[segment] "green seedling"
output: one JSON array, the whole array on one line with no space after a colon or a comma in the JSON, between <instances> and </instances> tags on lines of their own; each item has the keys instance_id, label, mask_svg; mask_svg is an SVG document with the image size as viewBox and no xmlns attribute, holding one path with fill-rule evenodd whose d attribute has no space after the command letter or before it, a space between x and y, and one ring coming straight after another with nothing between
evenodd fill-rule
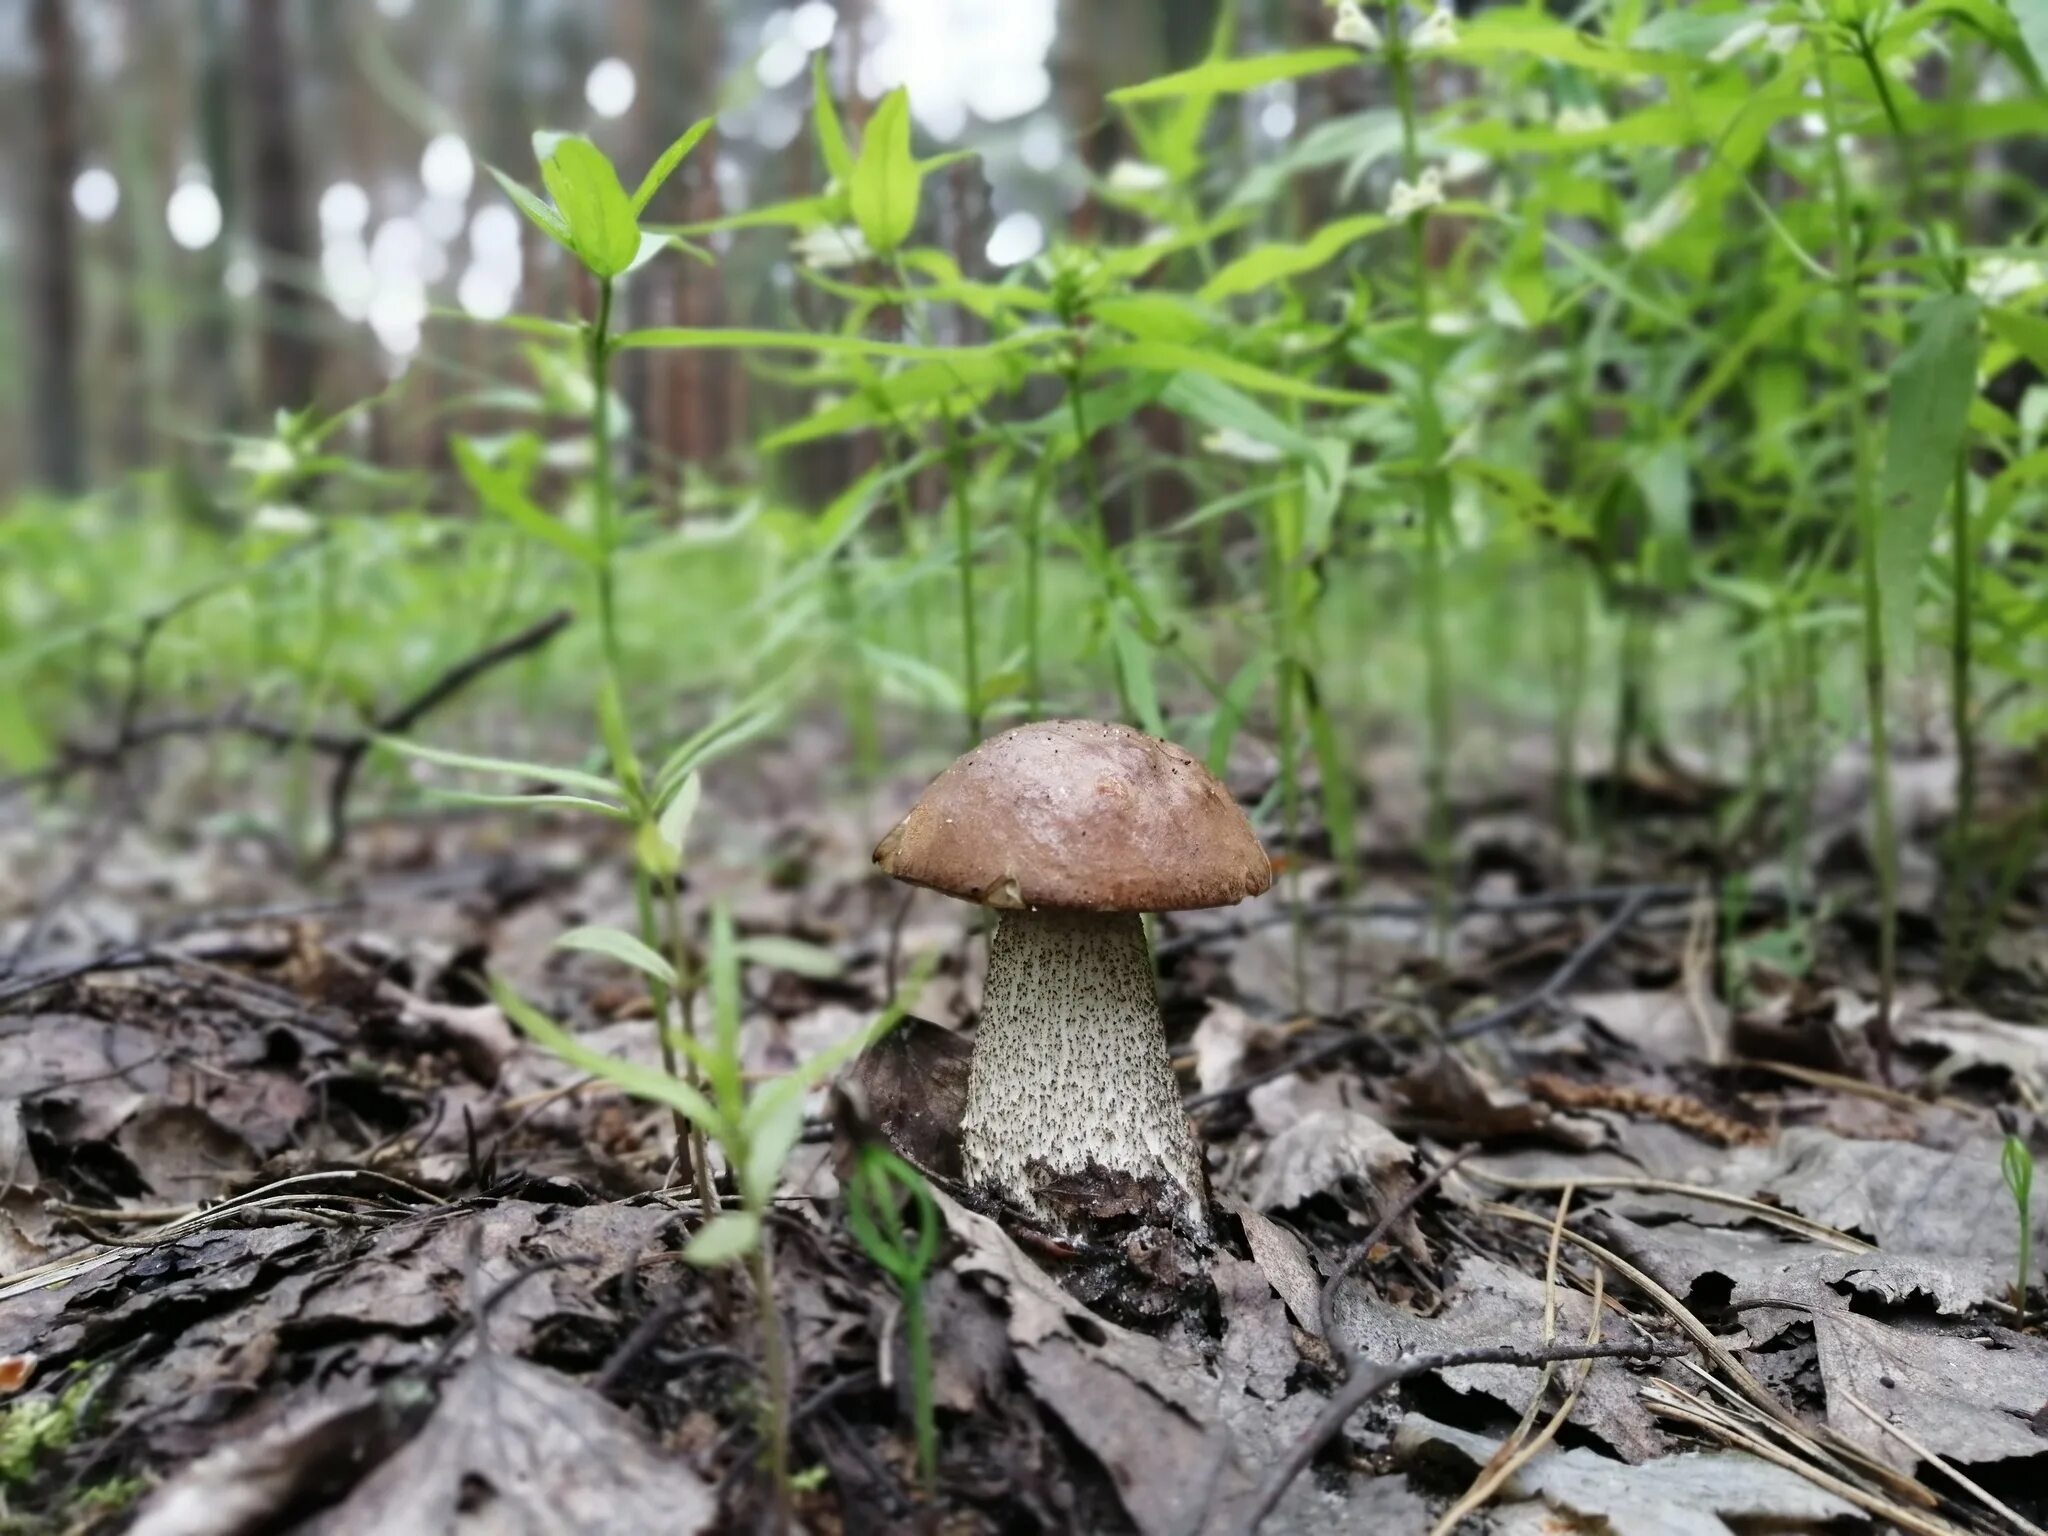
<instances>
[{"instance_id":1,"label":"green seedling","mask_svg":"<svg viewBox=\"0 0 2048 1536\"><path fill-rule=\"evenodd\" d=\"M860 1148L846 1194L848 1223L867 1256L895 1281L903 1300L902 1318L909 1367L920 1478L928 1495L936 1488L937 1444L929 1328L924 1306L924 1283L938 1252L942 1224L931 1191L922 1176L894 1151L875 1143Z\"/></svg>"},{"instance_id":2,"label":"green seedling","mask_svg":"<svg viewBox=\"0 0 2048 1536\"><path fill-rule=\"evenodd\" d=\"M2018 1135L2007 1134L2002 1147L2001 1168L2004 1181L2015 1202L2017 1210L2017 1266L2012 1300L2021 1325L2025 1324L2032 1277L2032 1217L2031 1196L2034 1172L2034 1160L2031 1150Z\"/></svg>"},{"instance_id":3,"label":"green seedling","mask_svg":"<svg viewBox=\"0 0 2048 1536\"><path fill-rule=\"evenodd\" d=\"M679 1034L674 1043L688 1058L690 1077L646 1067L596 1051L497 979L492 991L509 1018L538 1043L581 1072L612 1082L636 1097L671 1109L718 1148L734 1179L740 1207L721 1212L707 1202L706 1217L683 1252L687 1261L708 1267L742 1262L752 1277L767 1388L764 1409L764 1463L782 1502L790 1489L789 1441L790 1371L785 1331L775 1299L771 1207L786 1161L803 1131L805 1094L900 1023L904 1009L930 975L935 956L924 959L872 1025L778 1077L750 1088L746 1082L740 1041L742 964L751 956L786 965L803 963L798 947L786 941L740 940L728 909L721 904L712 913L707 973L713 1027L705 1038ZM661 955L620 930L579 930L578 947L600 950L635 968L668 990L683 980ZM707 1168L701 1187L711 1189Z\"/></svg>"}]
</instances>

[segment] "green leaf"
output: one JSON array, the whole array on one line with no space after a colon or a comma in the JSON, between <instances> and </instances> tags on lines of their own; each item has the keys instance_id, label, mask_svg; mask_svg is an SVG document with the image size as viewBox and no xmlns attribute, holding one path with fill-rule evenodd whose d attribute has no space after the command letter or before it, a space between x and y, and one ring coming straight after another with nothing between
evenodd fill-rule
<instances>
[{"instance_id":1,"label":"green leaf","mask_svg":"<svg viewBox=\"0 0 2048 1536\"><path fill-rule=\"evenodd\" d=\"M1168 343L1147 341L1093 348L1087 355L1085 368L1089 375L1119 369L1147 369L1158 372L1192 371L1224 380L1252 392L1336 404L1350 405L1375 403L1379 396L1314 384L1216 353Z\"/></svg>"},{"instance_id":2,"label":"green leaf","mask_svg":"<svg viewBox=\"0 0 2048 1536\"><path fill-rule=\"evenodd\" d=\"M731 1262L752 1253L758 1246L762 1230L761 1217L755 1211L727 1211L711 1219L690 1238L683 1251L684 1259L695 1266L711 1267Z\"/></svg>"},{"instance_id":3,"label":"green leaf","mask_svg":"<svg viewBox=\"0 0 2048 1536\"><path fill-rule=\"evenodd\" d=\"M845 217L843 210L844 193L836 197L806 196L745 210L713 219L675 226L656 226L663 232L681 236L759 228L785 228L806 229L822 223L838 222Z\"/></svg>"},{"instance_id":4,"label":"green leaf","mask_svg":"<svg viewBox=\"0 0 2048 1536\"><path fill-rule=\"evenodd\" d=\"M1307 714L1312 747L1318 764L1323 813L1344 888L1352 889L1358 877L1355 793L1351 769L1333 722L1312 675L1304 669L1298 671Z\"/></svg>"},{"instance_id":5,"label":"green leaf","mask_svg":"<svg viewBox=\"0 0 2048 1536\"><path fill-rule=\"evenodd\" d=\"M1314 450L1308 438L1242 392L1214 378L1201 374L1183 372L1174 375L1159 396L1161 404L1214 428L1234 430L1296 458L1307 460Z\"/></svg>"},{"instance_id":6,"label":"green leaf","mask_svg":"<svg viewBox=\"0 0 2048 1536\"><path fill-rule=\"evenodd\" d=\"M606 676L599 690L597 704L598 723L618 782L624 786L629 801L636 801L641 792L642 782L641 769L626 722L624 706L615 677Z\"/></svg>"},{"instance_id":7,"label":"green leaf","mask_svg":"<svg viewBox=\"0 0 2048 1536\"><path fill-rule=\"evenodd\" d=\"M1264 289L1282 280L1321 267L1358 240L1389 227L1383 215L1369 214L1343 219L1324 227L1308 241L1292 244L1277 243L1257 246L1223 267L1200 289L1202 299L1215 302Z\"/></svg>"},{"instance_id":8,"label":"green leaf","mask_svg":"<svg viewBox=\"0 0 2048 1536\"><path fill-rule=\"evenodd\" d=\"M691 1085L656 1068L644 1066L597 1051L526 1002L503 979L494 977L491 983L493 998L509 1019L537 1043L575 1069L610 1082L638 1098L675 1109L722 1144L732 1141L737 1126Z\"/></svg>"},{"instance_id":9,"label":"green leaf","mask_svg":"<svg viewBox=\"0 0 2048 1536\"><path fill-rule=\"evenodd\" d=\"M745 963L761 965L812 979L828 979L838 976L843 970L843 963L832 951L806 942L776 935L757 935L739 939L736 945L737 956Z\"/></svg>"},{"instance_id":10,"label":"green leaf","mask_svg":"<svg viewBox=\"0 0 2048 1536\"><path fill-rule=\"evenodd\" d=\"M452 436L449 447L461 473L487 509L531 537L548 544L584 564L594 566L602 562L603 552L594 540L554 518L529 499L512 474L497 469L485 462L470 439Z\"/></svg>"},{"instance_id":11,"label":"green leaf","mask_svg":"<svg viewBox=\"0 0 2048 1536\"><path fill-rule=\"evenodd\" d=\"M804 1104L800 1095L777 1095L770 1098L759 1097L750 1105L745 1125L746 1153L738 1172L741 1200L749 1206L764 1207L773 1199L788 1157L802 1134L804 1123Z\"/></svg>"},{"instance_id":12,"label":"green leaf","mask_svg":"<svg viewBox=\"0 0 2048 1536\"><path fill-rule=\"evenodd\" d=\"M739 1113L745 1101L740 1065L741 993L740 967L730 907L722 900L715 904L711 915L708 976L713 1008L712 1060L711 1081L720 1103Z\"/></svg>"},{"instance_id":13,"label":"green leaf","mask_svg":"<svg viewBox=\"0 0 2048 1536\"><path fill-rule=\"evenodd\" d=\"M693 771L685 774L659 814L657 825L662 839L678 860L682 857L689 827L701 800L701 777Z\"/></svg>"},{"instance_id":14,"label":"green leaf","mask_svg":"<svg viewBox=\"0 0 2048 1536\"><path fill-rule=\"evenodd\" d=\"M525 186L494 166L486 167L502 189L525 216L551 238L573 252L575 248L569 228L559 213L545 201Z\"/></svg>"},{"instance_id":15,"label":"green leaf","mask_svg":"<svg viewBox=\"0 0 2048 1536\"><path fill-rule=\"evenodd\" d=\"M2048 5L2044 5L2041 0L2009 0L2019 32L2039 74L2048 78Z\"/></svg>"},{"instance_id":16,"label":"green leaf","mask_svg":"<svg viewBox=\"0 0 2048 1536\"><path fill-rule=\"evenodd\" d=\"M1997 338L2013 348L2044 372L2048 372L2048 319L2034 314L1994 307L1985 316L1990 329Z\"/></svg>"},{"instance_id":17,"label":"green leaf","mask_svg":"<svg viewBox=\"0 0 2048 1536\"><path fill-rule=\"evenodd\" d=\"M414 759L456 769L556 783L600 797L618 797L623 793L619 786L599 775L579 770L529 762L468 754L432 747L393 736L379 736L377 740L379 746Z\"/></svg>"},{"instance_id":18,"label":"green leaf","mask_svg":"<svg viewBox=\"0 0 2048 1536\"><path fill-rule=\"evenodd\" d=\"M670 145L647 172L631 197L630 208L636 220L651 200L683 161L715 125L715 118L706 118L691 126Z\"/></svg>"},{"instance_id":19,"label":"green leaf","mask_svg":"<svg viewBox=\"0 0 2048 1536\"><path fill-rule=\"evenodd\" d=\"M713 720L681 744L662 765L656 777L656 805L665 810L675 796L682 792L682 781L687 775L771 729L780 718L779 706L773 701L770 690L762 690Z\"/></svg>"},{"instance_id":20,"label":"green leaf","mask_svg":"<svg viewBox=\"0 0 2048 1536\"><path fill-rule=\"evenodd\" d=\"M967 347L930 346L827 333L786 332L736 328L655 327L628 332L617 338L617 347L624 349L689 349L796 350L830 355L847 354L941 362L963 368L978 360L1050 346L1063 334L1046 328L1025 332L1001 342Z\"/></svg>"},{"instance_id":21,"label":"green leaf","mask_svg":"<svg viewBox=\"0 0 2048 1536\"><path fill-rule=\"evenodd\" d=\"M427 792L436 800L452 804L491 808L585 810L624 822L633 821L631 813L616 805L587 797L564 794L504 794L430 787Z\"/></svg>"},{"instance_id":22,"label":"green leaf","mask_svg":"<svg viewBox=\"0 0 2048 1536\"><path fill-rule=\"evenodd\" d=\"M1211 728L1205 762L1211 774L1221 777L1226 771L1230 749L1240 729L1251 700L1273 665L1274 658L1271 650L1262 648L1247 659L1226 687Z\"/></svg>"},{"instance_id":23,"label":"green leaf","mask_svg":"<svg viewBox=\"0 0 2048 1536\"><path fill-rule=\"evenodd\" d=\"M1361 54L1347 47L1325 47L1311 50L1229 59L1211 59L1192 68L1109 92L1109 100L1119 105L1192 96L1238 94L1277 82L1359 65Z\"/></svg>"},{"instance_id":24,"label":"green leaf","mask_svg":"<svg viewBox=\"0 0 2048 1536\"><path fill-rule=\"evenodd\" d=\"M842 124L830 90L827 73L828 49L813 55L813 126L820 153L829 177L845 185L851 182L854 165Z\"/></svg>"},{"instance_id":25,"label":"green leaf","mask_svg":"<svg viewBox=\"0 0 2048 1536\"><path fill-rule=\"evenodd\" d=\"M636 863L643 872L658 880L666 880L677 874L680 868L680 858L663 834L657 821L633 818L637 823L634 839L634 855Z\"/></svg>"},{"instance_id":26,"label":"green leaf","mask_svg":"<svg viewBox=\"0 0 2048 1536\"><path fill-rule=\"evenodd\" d=\"M909 236L917 220L922 174L911 153L911 130L907 89L900 87L885 96L867 126L859 158L852 168L849 187L851 213L873 251L885 255L895 251Z\"/></svg>"},{"instance_id":27,"label":"green leaf","mask_svg":"<svg viewBox=\"0 0 2048 1536\"><path fill-rule=\"evenodd\" d=\"M1123 691L1141 727L1151 735L1164 739L1168 734L1159 704L1152 669L1152 651L1126 617L1119 605L1110 609L1110 629L1118 672Z\"/></svg>"},{"instance_id":28,"label":"green leaf","mask_svg":"<svg viewBox=\"0 0 2048 1536\"><path fill-rule=\"evenodd\" d=\"M1882 481L1875 555L1888 637L1901 657L1910 653L1919 575L1964 444L1968 410L1975 395L1979 306L1974 297L1950 294L1927 299L1907 316L1906 343L1894 371L1887 412L1887 447Z\"/></svg>"},{"instance_id":29,"label":"green leaf","mask_svg":"<svg viewBox=\"0 0 2048 1536\"><path fill-rule=\"evenodd\" d=\"M576 927L560 935L554 942L554 947L602 955L620 962L654 979L673 991L677 985L677 976L670 962L636 936L616 927L597 925Z\"/></svg>"},{"instance_id":30,"label":"green leaf","mask_svg":"<svg viewBox=\"0 0 2048 1536\"><path fill-rule=\"evenodd\" d=\"M609 159L588 140L577 136L562 136L542 160L541 171L547 189L568 228L573 250L593 273L601 278L617 277L634 263L641 245L635 212Z\"/></svg>"}]
</instances>

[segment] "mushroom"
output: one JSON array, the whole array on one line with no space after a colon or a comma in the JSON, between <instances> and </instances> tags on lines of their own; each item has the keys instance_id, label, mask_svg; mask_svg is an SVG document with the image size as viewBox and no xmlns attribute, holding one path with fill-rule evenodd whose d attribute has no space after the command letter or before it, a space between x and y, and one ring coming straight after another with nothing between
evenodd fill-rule
<instances>
[{"instance_id":1,"label":"mushroom","mask_svg":"<svg viewBox=\"0 0 2048 1536\"><path fill-rule=\"evenodd\" d=\"M1052 1183L1092 1172L1128 1176L1152 1192L1149 1204L1195 1235L1207 1233L1206 1183L1200 1148L1184 1110L1167 1049L1141 914L1228 905L1271 888L1271 865L1243 813L1223 785L1184 749L1119 724L1056 719L1020 726L987 740L948 767L874 850L874 862L895 878L998 910L962 1126L962 1160L969 1183L1001 1194L1041 1219L1057 1219L1040 1198Z\"/></svg>"}]
</instances>

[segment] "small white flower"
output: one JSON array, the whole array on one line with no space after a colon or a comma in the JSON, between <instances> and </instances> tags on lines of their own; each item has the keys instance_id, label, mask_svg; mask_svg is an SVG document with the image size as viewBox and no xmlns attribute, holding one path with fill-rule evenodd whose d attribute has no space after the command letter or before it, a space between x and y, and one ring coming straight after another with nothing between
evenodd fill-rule
<instances>
[{"instance_id":1,"label":"small white flower","mask_svg":"<svg viewBox=\"0 0 2048 1536\"><path fill-rule=\"evenodd\" d=\"M1627 224L1622 231L1622 243L1630 253L1640 253L1658 244L1683 224L1694 208L1695 196L1690 185L1682 185L1666 195L1644 216Z\"/></svg>"},{"instance_id":2,"label":"small white flower","mask_svg":"<svg viewBox=\"0 0 2048 1536\"><path fill-rule=\"evenodd\" d=\"M792 253L805 265L815 270L831 270L854 266L866 260L872 253L862 231L855 225L824 225L806 231L792 243Z\"/></svg>"},{"instance_id":3,"label":"small white flower","mask_svg":"<svg viewBox=\"0 0 2048 1536\"><path fill-rule=\"evenodd\" d=\"M1337 43L1368 51L1378 49L1383 41L1379 30L1355 0L1340 0L1332 27L1332 37Z\"/></svg>"},{"instance_id":4,"label":"small white flower","mask_svg":"<svg viewBox=\"0 0 2048 1536\"><path fill-rule=\"evenodd\" d=\"M1410 39L1410 46L1417 50L1430 50L1454 46L1458 42L1459 32L1454 6L1440 1L1415 30Z\"/></svg>"},{"instance_id":5,"label":"small white flower","mask_svg":"<svg viewBox=\"0 0 2048 1536\"><path fill-rule=\"evenodd\" d=\"M1413 185L1404 180L1396 180L1391 190L1386 211L1388 218L1399 220L1444 203L1445 199L1442 187L1442 174L1439 168L1432 166L1423 169Z\"/></svg>"},{"instance_id":6,"label":"small white flower","mask_svg":"<svg viewBox=\"0 0 2048 1536\"><path fill-rule=\"evenodd\" d=\"M277 438L243 438L236 440L229 454L230 467L240 473L255 477L266 477L286 474L293 470L297 461L289 445Z\"/></svg>"},{"instance_id":7,"label":"small white flower","mask_svg":"<svg viewBox=\"0 0 2048 1536\"><path fill-rule=\"evenodd\" d=\"M1106 183L1111 191L1128 195L1146 195L1165 191L1171 184L1171 176L1164 168L1147 162L1126 158L1118 160L1108 173Z\"/></svg>"},{"instance_id":8,"label":"small white flower","mask_svg":"<svg viewBox=\"0 0 2048 1536\"><path fill-rule=\"evenodd\" d=\"M1211 432L1200 441L1205 451L1251 463L1273 463L1285 457L1278 447L1254 438L1239 428L1226 426Z\"/></svg>"},{"instance_id":9,"label":"small white flower","mask_svg":"<svg viewBox=\"0 0 2048 1536\"><path fill-rule=\"evenodd\" d=\"M1554 126L1558 132L1566 134L1578 134L1594 132L1609 126L1611 118L1598 103L1587 105L1572 104L1563 108L1556 115Z\"/></svg>"},{"instance_id":10,"label":"small white flower","mask_svg":"<svg viewBox=\"0 0 2048 1536\"><path fill-rule=\"evenodd\" d=\"M311 513L299 506L285 503L265 503L254 510L249 525L252 531L294 538L305 537L317 531L318 523Z\"/></svg>"},{"instance_id":11,"label":"small white flower","mask_svg":"<svg viewBox=\"0 0 2048 1536\"><path fill-rule=\"evenodd\" d=\"M1968 279L1968 289L1983 301L1995 304L2021 295L2048 282L2048 266L2041 261L2005 256L1993 256L1978 262Z\"/></svg>"}]
</instances>

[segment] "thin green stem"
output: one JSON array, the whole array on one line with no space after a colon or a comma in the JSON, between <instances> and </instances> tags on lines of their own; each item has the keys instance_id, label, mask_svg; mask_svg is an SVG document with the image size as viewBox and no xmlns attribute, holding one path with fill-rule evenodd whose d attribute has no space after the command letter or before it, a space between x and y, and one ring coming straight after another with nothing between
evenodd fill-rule
<instances>
[{"instance_id":1,"label":"thin green stem","mask_svg":"<svg viewBox=\"0 0 2048 1536\"><path fill-rule=\"evenodd\" d=\"M871 783L880 775L880 748L875 691L864 648L859 613L854 594L851 562L845 547L833 552L829 562L828 592L834 618L842 633L845 648L844 663L848 674L846 711L854 752L856 774L863 783Z\"/></svg>"},{"instance_id":2,"label":"thin green stem","mask_svg":"<svg viewBox=\"0 0 2048 1536\"><path fill-rule=\"evenodd\" d=\"M903 1283L903 1318L913 1401L913 1412L920 1480L928 1496L936 1490L938 1452L935 1418L934 1386L929 1329L924 1306L922 1278L912 1278Z\"/></svg>"},{"instance_id":3,"label":"thin green stem","mask_svg":"<svg viewBox=\"0 0 2048 1536\"><path fill-rule=\"evenodd\" d=\"M667 884L666 900L671 964L676 976L675 996L677 1023L684 1038L694 1046L696 1039L695 1021L696 967L682 908L679 879L672 877ZM684 1131L678 1110L678 1132L687 1137L688 1163L695 1192L707 1220L720 1214L721 1202L708 1153L708 1139L704 1128L691 1122ZM663 1012L662 1050L665 1069L675 1076L677 1070L673 1043L669 1040ZM693 1087L702 1087L695 1054L692 1050L684 1067L685 1080Z\"/></svg>"},{"instance_id":4,"label":"thin green stem","mask_svg":"<svg viewBox=\"0 0 2048 1536\"><path fill-rule=\"evenodd\" d=\"M1944 990L1953 995L1968 983L1963 967L1970 917L1970 889L1974 872L1973 840L1978 774L1974 711L1973 650L1974 622L1974 555L1969 508L1967 455L1957 455L1950 509L1952 571L1950 700L1952 727L1958 756L1957 799L1950 851L1948 915L1943 934Z\"/></svg>"},{"instance_id":5,"label":"thin green stem","mask_svg":"<svg viewBox=\"0 0 2048 1536\"><path fill-rule=\"evenodd\" d=\"M681 1078L683 1074L669 1030L670 1004L674 999L669 988L650 975L647 985L664 1071L672 1078ZM697 1156L689 1122L679 1109L671 1106L671 1114L675 1143L674 1155L680 1171L687 1180L699 1181L706 1165ZM652 947L658 941L650 877L636 860L634 878L636 914L642 940ZM682 985L682 971L678 968L678 987Z\"/></svg>"},{"instance_id":6,"label":"thin green stem","mask_svg":"<svg viewBox=\"0 0 2048 1536\"><path fill-rule=\"evenodd\" d=\"M1435 941L1440 953L1447 938L1452 876L1448 768L1453 735L1451 685L1444 605L1445 552L1449 506L1448 486L1441 469L1443 426L1437 401L1435 360L1431 348L1432 295L1426 243L1426 211L1417 211L1407 221L1415 307L1416 438L1421 478L1423 554L1418 591L1423 630L1428 745L1424 772L1427 801L1426 849L1432 873ZM1387 55L1402 131L1403 174L1412 183L1420 177L1421 163L1411 62L1404 42L1399 37L1399 4L1390 0L1386 16Z\"/></svg>"},{"instance_id":7,"label":"thin green stem","mask_svg":"<svg viewBox=\"0 0 2048 1536\"><path fill-rule=\"evenodd\" d=\"M600 280L598 309L588 339L593 401L591 418L592 478L596 534L601 555L596 574L602 643L606 668L616 688L622 684L623 671L617 631L613 558L617 539L612 457L609 368L612 344L610 333L614 296L612 279Z\"/></svg>"},{"instance_id":8,"label":"thin green stem","mask_svg":"<svg viewBox=\"0 0 2048 1536\"><path fill-rule=\"evenodd\" d=\"M1025 548L1024 590L1025 664L1028 708L1033 719L1042 717L1044 710L1043 662L1041 649L1042 573L1044 551L1043 504L1049 491L1053 463L1052 456L1046 455L1033 477L1025 512L1024 537Z\"/></svg>"},{"instance_id":9,"label":"thin green stem","mask_svg":"<svg viewBox=\"0 0 2048 1536\"><path fill-rule=\"evenodd\" d=\"M969 491L965 448L950 415L946 419L947 452L946 463L954 513L957 573L962 633L964 716L969 748L981 741L983 708L978 649L976 601L974 574L974 522Z\"/></svg>"},{"instance_id":10,"label":"thin green stem","mask_svg":"<svg viewBox=\"0 0 2048 1536\"><path fill-rule=\"evenodd\" d=\"M1089 451L1090 431L1087 422L1079 362L1070 362L1065 372L1067 400L1075 434L1075 456L1077 472L1090 513L1096 538L1106 557L1111 558L1106 516L1102 502L1101 490L1092 455Z\"/></svg>"},{"instance_id":11,"label":"thin green stem","mask_svg":"<svg viewBox=\"0 0 2048 1536\"><path fill-rule=\"evenodd\" d=\"M1879 949L1877 1014L1871 1031L1881 1073L1889 1079L1896 968L1898 858L1892 797L1883 596L1877 564L1878 513L1873 447L1865 406L1867 387L1858 255L1850 190L1840 143L1840 113L1824 29L1813 43L1823 108L1829 188L1834 225L1844 367L1847 374L1853 461L1854 512L1859 534L1862 599L1862 641L1872 778L1874 859L1879 887Z\"/></svg>"},{"instance_id":12,"label":"thin green stem","mask_svg":"<svg viewBox=\"0 0 2048 1536\"><path fill-rule=\"evenodd\" d=\"M763 1352L763 1372L766 1390L764 1408L765 1462L772 1486L772 1529L779 1534L789 1528L789 1428L791 1391L785 1331L775 1297L771 1230L764 1220L758 1242L748 1261L754 1287Z\"/></svg>"}]
</instances>

